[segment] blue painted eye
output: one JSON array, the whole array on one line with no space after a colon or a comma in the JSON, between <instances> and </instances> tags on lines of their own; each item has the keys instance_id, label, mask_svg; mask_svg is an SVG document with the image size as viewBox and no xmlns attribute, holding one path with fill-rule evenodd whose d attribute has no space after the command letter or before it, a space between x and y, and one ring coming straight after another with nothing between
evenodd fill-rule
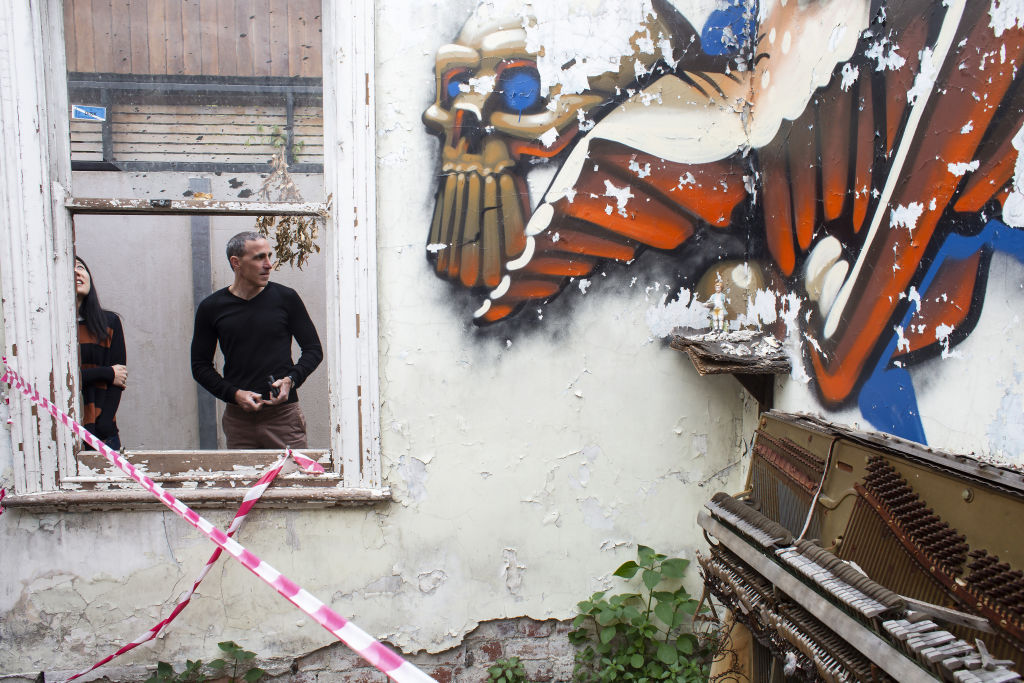
<instances>
[{"instance_id":1,"label":"blue painted eye","mask_svg":"<svg viewBox=\"0 0 1024 683\"><path fill-rule=\"evenodd\" d=\"M459 80L451 80L447 86L447 95L452 98L457 97L460 93L460 87L463 83Z\"/></svg>"},{"instance_id":2,"label":"blue painted eye","mask_svg":"<svg viewBox=\"0 0 1024 683\"><path fill-rule=\"evenodd\" d=\"M531 69L510 69L502 74L501 85L502 94L506 108L517 113L522 113L537 104L540 98L540 86L538 74Z\"/></svg>"}]
</instances>

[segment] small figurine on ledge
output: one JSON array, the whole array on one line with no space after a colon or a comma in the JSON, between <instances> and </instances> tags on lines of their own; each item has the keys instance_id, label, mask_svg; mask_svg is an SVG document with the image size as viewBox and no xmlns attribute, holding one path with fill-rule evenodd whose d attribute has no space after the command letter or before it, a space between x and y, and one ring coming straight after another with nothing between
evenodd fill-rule
<instances>
[{"instance_id":1,"label":"small figurine on ledge","mask_svg":"<svg viewBox=\"0 0 1024 683\"><path fill-rule=\"evenodd\" d=\"M711 309L711 323L712 331L717 332L724 332L726 329L726 322L725 318L728 299L723 291L723 285L720 275L715 284L715 291L704 304Z\"/></svg>"}]
</instances>

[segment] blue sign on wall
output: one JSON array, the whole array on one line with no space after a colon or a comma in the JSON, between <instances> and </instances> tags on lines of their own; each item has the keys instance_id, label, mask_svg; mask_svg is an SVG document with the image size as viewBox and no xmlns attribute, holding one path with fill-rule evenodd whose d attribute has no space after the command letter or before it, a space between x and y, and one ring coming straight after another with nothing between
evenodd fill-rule
<instances>
[{"instance_id":1,"label":"blue sign on wall","mask_svg":"<svg viewBox=\"0 0 1024 683\"><path fill-rule=\"evenodd\" d=\"M72 105L71 120L76 120L102 122L106 120L106 108L99 106Z\"/></svg>"}]
</instances>

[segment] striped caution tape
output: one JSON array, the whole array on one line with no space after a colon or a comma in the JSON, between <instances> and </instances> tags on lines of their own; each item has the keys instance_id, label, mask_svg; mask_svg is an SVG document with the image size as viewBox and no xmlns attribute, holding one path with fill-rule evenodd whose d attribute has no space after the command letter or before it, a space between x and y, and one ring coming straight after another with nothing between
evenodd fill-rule
<instances>
[{"instance_id":1,"label":"striped caution tape","mask_svg":"<svg viewBox=\"0 0 1024 683\"><path fill-rule=\"evenodd\" d=\"M249 512L280 472L290 456L306 473L323 473L323 467L311 459L287 449L286 453L246 492L241 505L227 530L227 536L231 537L240 527ZM183 594L169 616L132 641L90 667L66 679L64 683L71 681L104 665L121 655L140 645L156 638L187 606L201 583L222 553L222 549L218 547L214 551L189 591Z\"/></svg>"},{"instance_id":2,"label":"striped caution tape","mask_svg":"<svg viewBox=\"0 0 1024 683\"><path fill-rule=\"evenodd\" d=\"M161 501L166 506L202 533L215 544L273 588L286 599L351 648L364 659L398 683L426 683L434 680L358 627L335 612L328 606L256 556L149 478L43 396L11 368L3 356L4 373L0 380L19 390L33 402L47 411L58 421L99 452L113 464Z\"/></svg>"}]
</instances>

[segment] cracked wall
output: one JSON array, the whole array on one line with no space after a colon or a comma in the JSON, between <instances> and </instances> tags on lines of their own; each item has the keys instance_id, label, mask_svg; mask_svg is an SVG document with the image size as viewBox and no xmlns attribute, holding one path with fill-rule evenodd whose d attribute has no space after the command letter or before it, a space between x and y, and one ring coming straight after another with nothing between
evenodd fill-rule
<instances>
[{"instance_id":1,"label":"cracked wall","mask_svg":"<svg viewBox=\"0 0 1024 683\"><path fill-rule=\"evenodd\" d=\"M691 559L703 541L692 522L710 490L738 490L756 410L730 377L698 378L684 355L665 349L658 332L669 324L662 308L693 317L692 292L702 300L719 272L731 283L739 313L779 328L799 361L792 379L780 383L782 405L797 410L823 406L822 374L811 354L827 354L822 295L839 296L831 270L854 255L843 240L863 232L828 234L795 222L765 222L806 198L798 192L825 176L795 181L789 153L811 148L806 116L828 118L812 88L858 97L896 78L905 97L920 69L908 41L863 33L876 8L860 3L765 3L758 15L771 58L736 81L715 71L722 94L712 103L664 77L658 59L683 60L678 17L633 16L636 31L622 38L620 21L590 23L611 45L641 52L624 73L558 63L543 65L546 79L559 79L554 68L573 70L560 101L583 97L582 79L597 80L602 93L625 95L612 114L585 108L519 112L535 126L540 151L565 143L556 165L538 161L507 199L520 204L519 229L555 252L582 238L566 215L593 200L591 214L606 230L632 222L651 225L639 182L666 181L659 194L686 197L703 222L687 250L665 241L587 261L577 279L518 301L490 326L471 323L483 295L496 318L503 298L528 292L512 283L495 297L481 265L479 282L453 265L451 243L430 234L436 205L438 158L445 143L423 133L420 116L436 99L438 46L483 27L475 2L388 3L378 7L378 268L383 469L396 501L370 509L256 510L240 533L241 542L363 628L408 652L438 652L455 646L481 622L510 617L569 618L578 600L615 584L610 574L641 543ZM41 515L9 510L0 520L3 578L0 582L0 659L6 673L79 668L141 632L187 587L211 550L207 543L177 519L155 512ZM911 350L935 349L933 359L895 358L914 365L924 425L953 446L980 442L1009 453L1017 449L1021 380L991 362L1018 348L1020 267L1011 257L995 257L986 265L987 311L959 346L935 338L939 317L903 326ZM161 639L126 656L126 665L214 657L218 640L232 639L266 656L293 656L325 646L332 639L233 563L215 569L183 619ZM925 238L931 198L906 196L892 205L906 207L890 232L921 240L932 263L939 241ZM710 22L724 38L730 24L708 3L679 3L680 13L701 38ZM493 96L499 77L458 81L451 95ZM596 0L570 14L582 23L627 10ZM942 158L941 171L961 184L982 170L949 169L949 164L974 160ZM559 38L540 22L524 33L527 46ZM919 272L925 260L900 262L901 272L879 256L877 273ZM840 204L850 210L873 192L848 184ZM13 444L0 439L0 478L9 477ZM608 186L590 170L597 162L621 167ZM911 310L909 284L893 294L899 312ZM594 136L582 147L563 135L573 126ZM706 67L728 63L736 53L708 54ZM891 319L867 336L888 344ZM632 93L617 84L640 74L647 80ZM986 382L1003 387L996 398L974 393ZM987 24L967 22L967 28L995 34ZM950 400L950 373L963 383ZM219 510L212 521L226 525L231 513ZM583 40L576 29L567 33L572 46ZM483 3L501 13L516 5ZM882 28L905 27L895 15ZM987 88L972 66L970 78ZM664 144L650 146L652 130Z\"/></svg>"}]
</instances>

